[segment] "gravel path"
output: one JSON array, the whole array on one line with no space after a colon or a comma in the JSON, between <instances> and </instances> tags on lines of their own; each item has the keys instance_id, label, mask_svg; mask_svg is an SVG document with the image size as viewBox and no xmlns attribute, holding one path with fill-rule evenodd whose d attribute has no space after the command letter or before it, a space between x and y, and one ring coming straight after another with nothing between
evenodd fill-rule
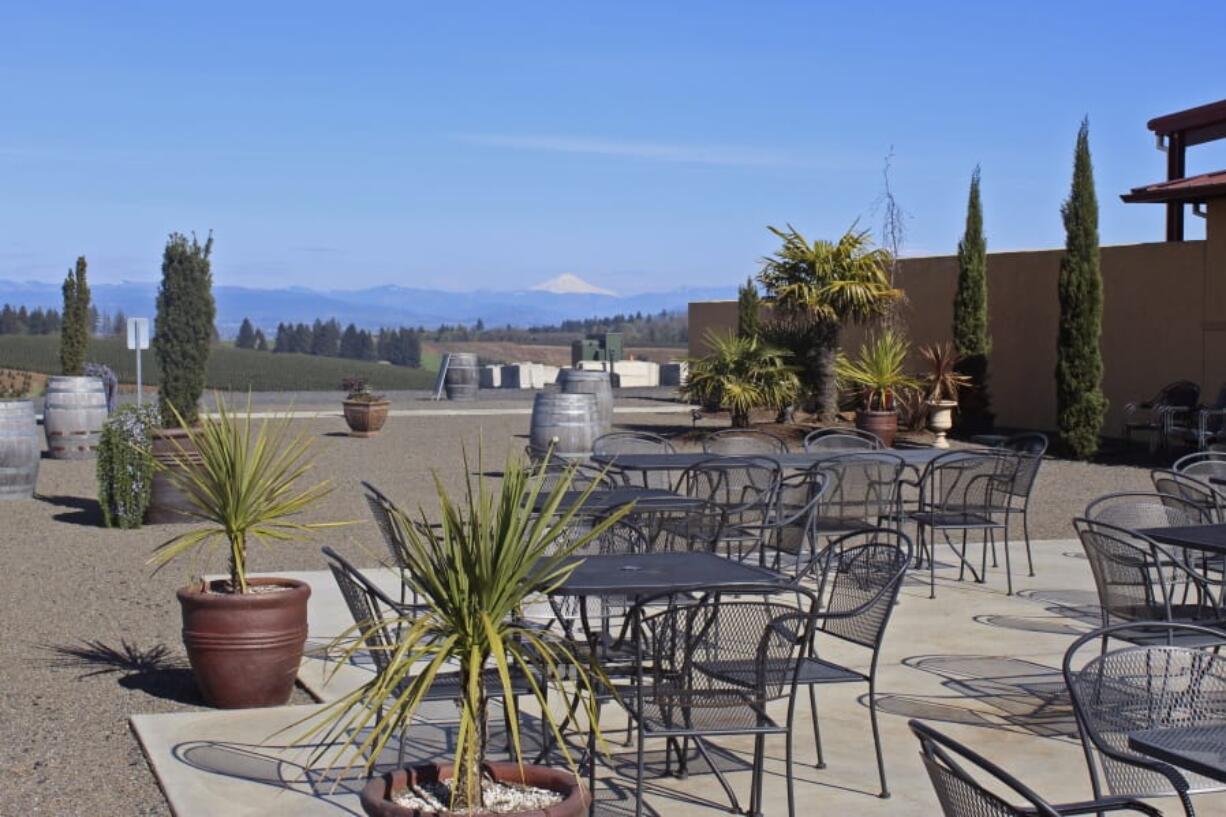
<instances>
[{"instance_id":1,"label":"gravel path","mask_svg":"<svg viewBox=\"0 0 1226 817\"><path fill-rule=\"evenodd\" d=\"M180 711L200 706L181 647L175 589L188 578L188 565L173 565L153 576L145 564L150 553L174 528L116 531L100 528L92 463L43 460L37 501L1 503L0 598L5 601L0 623L0 766L6 785L0 789L0 815L54 815L73 814L162 815L170 812L127 724L133 713ZM317 440L318 473L333 480L337 488L311 515L315 520L358 519L362 524L327 533L315 543L257 548L252 556L252 570L324 569L318 547L329 543L366 565L375 563L381 546L359 493L358 480L371 479L408 507L431 502L430 469L438 469L446 484L458 489L463 476L459 446L467 445L474 467L480 441L484 441L485 469L498 469L505 451L523 448L527 417L393 418L382 435L369 441L346 437L341 419L301 421L297 425ZM1149 477L1144 469L1050 461L1040 476L1031 531L1036 538L1065 538L1073 535L1069 522L1091 498L1112 491L1146 488ZM688 430L690 422L675 415L634 416L635 426L657 426L664 431ZM196 567L198 573L219 571L220 560Z\"/></svg>"}]
</instances>

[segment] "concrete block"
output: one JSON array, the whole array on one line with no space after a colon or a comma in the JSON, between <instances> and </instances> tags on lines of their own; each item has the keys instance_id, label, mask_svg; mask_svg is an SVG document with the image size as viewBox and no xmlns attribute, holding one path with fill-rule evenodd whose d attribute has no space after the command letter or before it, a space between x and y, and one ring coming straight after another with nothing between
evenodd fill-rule
<instances>
[{"instance_id":1,"label":"concrete block","mask_svg":"<svg viewBox=\"0 0 1226 817\"><path fill-rule=\"evenodd\" d=\"M501 366L491 366L483 366L479 371L479 387L483 389L495 389L500 387L501 383Z\"/></svg>"}]
</instances>

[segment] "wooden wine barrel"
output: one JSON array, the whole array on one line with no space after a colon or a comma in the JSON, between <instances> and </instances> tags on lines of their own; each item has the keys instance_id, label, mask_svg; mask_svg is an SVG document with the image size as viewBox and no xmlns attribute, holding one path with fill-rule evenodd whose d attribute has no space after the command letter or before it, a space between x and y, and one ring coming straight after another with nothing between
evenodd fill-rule
<instances>
[{"instance_id":1,"label":"wooden wine barrel","mask_svg":"<svg viewBox=\"0 0 1226 817\"><path fill-rule=\"evenodd\" d=\"M609 373L598 370L562 369L559 376L559 380L562 392L572 394L591 394L595 397L598 420L600 424L600 433L607 433L612 429L613 419L613 392Z\"/></svg>"},{"instance_id":2,"label":"wooden wine barrel","mask_svg":"<svg viewBox=\"0 0 1226 817\"><path fill-rule=\"evenodd\" d=\"M95 457L102 427L107 415L106 395L102 381L95 377L56 376L48 379L44 400L44 431L51 456L58 459L86 459Z\"/></svg>"},{"instance_id":3,"label":"wooden wine barrel","mask_svg":"<svg viewBox=\"0 0 1226 817\"><path fill-rule=\"evenodd\" d=\"M585 393L577 394L558 392L544 392L535 395L530 430L530 446L534 452L545 453L552 444L554 455L571 458L589 457L591 453L593 440L601 434L595 396Z\"/></svg>"},{"instance_id":4,"label":"wooden wine barrel","mask_svg":"<svg viewBox=\"0 0 1226 817\"><path fill-rule=\"evenodd\" d=\"M479 374L476 355L469 353L451 353L445 378L445 390L449 400L476 400L479 383Z\"/></svg>"},{"instance_id":5,"label":"wooden wine barrel","mask_svg":"<svg viewBox=\"0 0 1226 817\"><path fill-rule=\"evenodd\" d=\"M152 434L151 449L153 458L158 465L154 472L149 503L144 517L147 524L181 524L195 521L188 513L193 507L188 499L178 488L169 472L182 470L199 464L202 460L184 429L157 429Z\"/></svg>"},{"instance_id":6,"label":"wooden wine barrel","mask_svg":"<svg viewBox=\"0 0 1226 817\"><path fill-rule=\"evenodd\" d=\"M14 400L0 400L0 500L29 499L33 497L41 458L41 449L32 401L26 399Z\"/></svg>"}]
</instances>

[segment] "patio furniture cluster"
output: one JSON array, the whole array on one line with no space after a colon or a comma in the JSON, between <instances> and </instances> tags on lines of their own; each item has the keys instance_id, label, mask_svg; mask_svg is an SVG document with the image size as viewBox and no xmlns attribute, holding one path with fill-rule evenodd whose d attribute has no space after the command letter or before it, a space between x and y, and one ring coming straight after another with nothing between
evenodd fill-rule
<instances>
[{"instance_id":1,"label":"patio furniture cluster","mask_svg":"<svg viewBox=\"0 0 1226 817\"><path fill-rule=\"evenodd\" d=\"M1200 452L1221 440L1226 433L1226 386L1222 387L1213 403L1201 403L1201 387L1194 382L1182 380L1170 383L1149 399L1127 404L1125 408L1124 439L1129 442L1134 434L1147 435L1150 452L1171 450L1176 444L1190 445Z\"/></svg>"}]
</instances>

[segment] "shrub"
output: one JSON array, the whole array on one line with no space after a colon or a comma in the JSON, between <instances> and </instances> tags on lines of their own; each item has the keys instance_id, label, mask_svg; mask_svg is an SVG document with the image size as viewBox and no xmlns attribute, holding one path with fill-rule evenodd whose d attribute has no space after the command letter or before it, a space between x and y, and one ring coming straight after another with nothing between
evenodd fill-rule
<instances>
[{"instance_id":1,"label":"shrub","mask_svg":"<svg viewBox=\"0 0 1226 817\"><path fill-rule=\"evenodd\" d=\"M30 396L32 388L32 374L27 371L0 369L0 399L21 399Z\"/></svg>"},{"instance_id":2,"label":"shrub","mask_svg":"<svg viewBox=\"0 0 1226 817\"><path fill-rule=\"evenodd\" d=\"M104 423L98 448L97 471L100 504L105 525L127 530L141 527L150 498L154 466L150 451L152 431L159 426L159 415L156 407L152 405L137 406L127 405L116 411Z\"/></svg>"},{"instance_id":3,"label":"shrub","mask_svg":"<svg viewBox=\"0 0 1226 817\"><path fill-rule=\"evenodd\" d=\"M689 359L689 375L681 391L682 396L708 406L717 406L730 412L733 427L749 427L751 410L758 408L782 409L795 399L799 386L795 369L785 363L787 353L768 345L759 339L709 333L706 340L713 352L704 357Z\"/></svg>"},{"instance_id":4,"label":"shrub","mask_svg":"<svg viewBox=\"0 0 1226 817\"><path fill-rule=\"evenodd\" d=\"M961 359L958 363L958 371L970 378L970 387L959 394L960 410L964 427L982 431L989 430L993 424L988 387L988 359L991 348L989 329L987 265L987 247L983 229L983 216L980 191L980 171L977 166L972 175L968 197L965 232L957 251L959 272L954 303L953 333L954 347Z\"/></svg>"},{"instance_id":5,"label":"shrub","mask_svg":"<svg viewBox=\"0 0 1226 817\"><path fill-rule=\"evenodd\" d=\"M162 423L172 428L181 420L189 425L197 422L198 404L206 383L206 369L213 335L216 308L211 289L210 255L213 244L212 235L202 245L193 237L190 241L182 234L172 233L165 248L162 265L162 279L157 298L157 312L153 344L162 377L159 393L159 404Z\"/></svg>"},{"instance_id":6,"label":"shrub","mask_svg":"<svg viewBox=\"0 0 1226 817\"><path fill-rule=\"evenodd\" d=\"M901 398L919 388L919 381L905 373L905 364L909 349L909 344L902 335L888 329L869 337L861 346L857 358L851 359L840 354L835 369L840 384L852 387L858 392L864 411L896 411Z\"/></svg>"},{"instance_id":7,"label":"shrub","mask_svg":"<svg viewBox=\"0 0 1226 817\"><path fill-rule=\"evenodd\" d=\"M86 258L82 256L77 259L75 270L70 270L62 286L63 300L63 319L60 341L60 353L61 371L64 376L81 376L92 326L90 315L90 292L86 278Z\"/></svg>"}]
</instances>

